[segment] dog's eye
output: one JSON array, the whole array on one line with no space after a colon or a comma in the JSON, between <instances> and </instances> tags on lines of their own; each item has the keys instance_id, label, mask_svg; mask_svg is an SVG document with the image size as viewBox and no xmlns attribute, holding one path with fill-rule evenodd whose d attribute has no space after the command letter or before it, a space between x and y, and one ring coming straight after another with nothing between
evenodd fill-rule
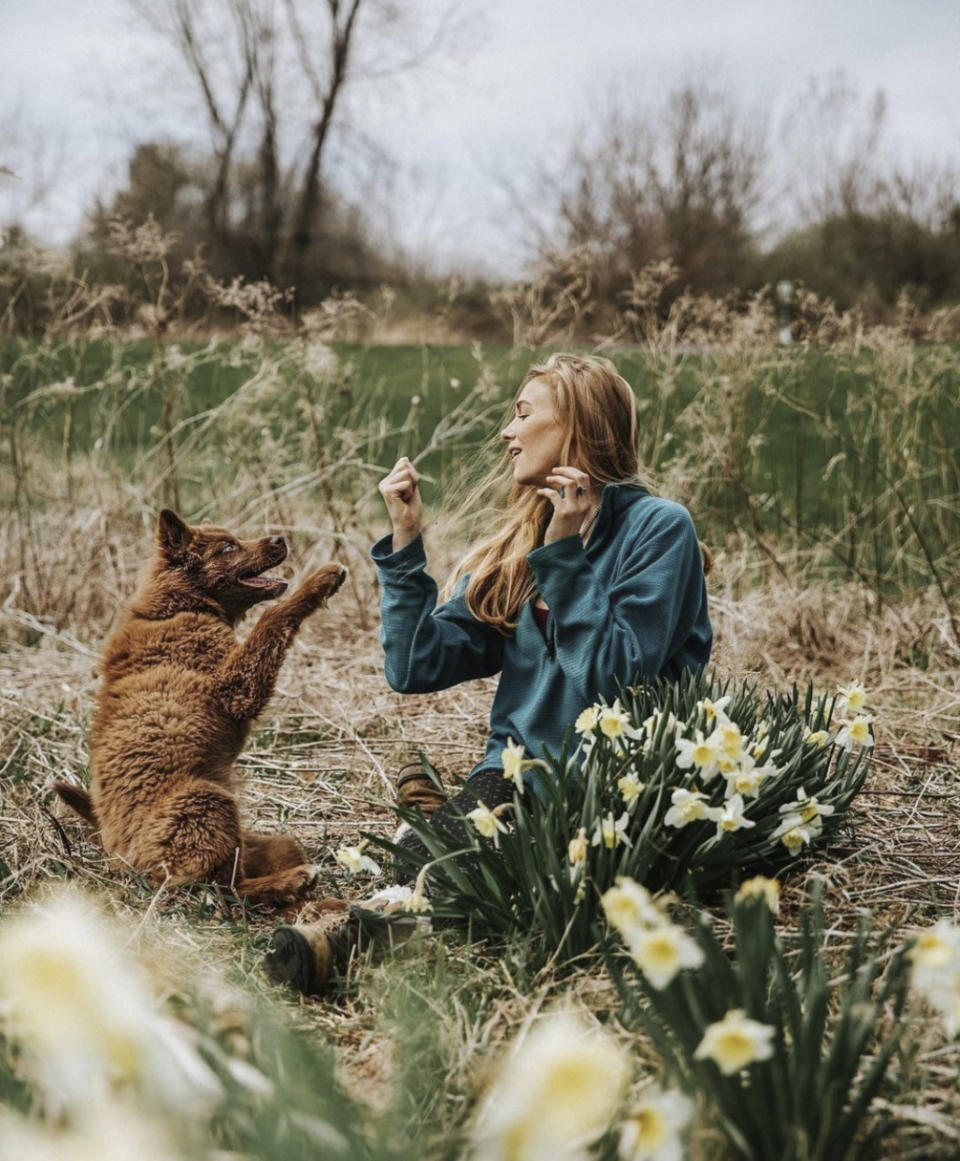
<instances>
[{"instance_id":1,"label":"dog's eye","mask_svg":"<svg viewBox=\"0 0 960 1161\"><path fill-rule=\"evenodd\" d=\"M221 554L225 554L237 551L238 545L231 543L227 543L219 550Z\"/></svg>"}]
</instances>

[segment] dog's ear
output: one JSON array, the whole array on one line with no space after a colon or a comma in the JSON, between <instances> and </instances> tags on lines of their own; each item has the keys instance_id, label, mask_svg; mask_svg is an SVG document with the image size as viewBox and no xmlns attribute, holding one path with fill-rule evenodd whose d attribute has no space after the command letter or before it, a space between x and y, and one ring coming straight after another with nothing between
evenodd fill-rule
<instances>
[{"instance_id":1,"label":"dog's ear","mask_svg":"<svg viewBox=\"0 0 960 1161\"><path fill-rule=\"evenodd\" d=\"M182 556L191 539L191 533L188 525L172 510L164 509L159 516L157 532L158 543L161 549L169 559L176 559Z\"/></svg>"}]
</instances>

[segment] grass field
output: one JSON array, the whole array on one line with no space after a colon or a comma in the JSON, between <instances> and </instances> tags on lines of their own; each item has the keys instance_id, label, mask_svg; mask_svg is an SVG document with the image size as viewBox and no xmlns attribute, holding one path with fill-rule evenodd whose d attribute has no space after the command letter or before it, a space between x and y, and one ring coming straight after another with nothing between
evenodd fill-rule
<instances>
[{"instance_id":1,"label":"grass field","mask_svg":"<svg viewBox=\"0 0 960 1161\"><path fill-rule=\"evenodd\" d=\"M366 549L386 529L374 484L399 453L423 456L431 570L441 577L474 530L443 520L446 499L477 472L477 458L500 423L531 351L263 343L157 344L73 341L0 347L0 545L0 905L9 915L67 881L88 889L119 921L126 950L144 963L165 1009L192 1031L229 1097L191 1117L137 1104L139 1123L164 1136L155 1156L343 1156L453 1158L488 1146L470 1146L485 1092L498 1084L503 1046L526 1036L541 1014L565 1003L629 1054L635 1083L663 1070L651 1040L627 1019L602 959L540 968L523 939L472 944L460 927L441 931L383 963L360 962L326 999L304 1002L268 985L258 966L276 917L205 888L152 892L135 876L107 862L90 834L54 803L47 783L65 772L85 778L97 654L115 612L134 587L158 508L171 503L193 520L207 516L256 534L281 531L292 542L291 574L336 556L351 567L351 583L302 632L240 765L245 809L261 829L291 829L321 868L319 893L352 895L369 884L349 879L333 855L338 845L392 829L391 776L409 755L423 749L447 775L463 774L481 752L493 682L479 682L430 696L396 696L382 679L375 580ZM825 960L839 977L865 909L895 940L940 918L957 922L960 897L960 667L955 550L960 531L960 373L954 352L882 335L856 349L658 348L614 354L642 399L645 459L666 493L688 504L718 560L711 587L716 673L780 690L809 681L826 694L856 678L869 689L878 736L874 761L843 840L801 858L785 880L779 928L790 947L811 881L825 884ZM902 1042L880 1093L862 1116L866 1157L952 1159L960 1148L959 1043L946 1037L933 1011L920 1005L901 1018ZM706 1160L731 1155L705 1097L699 1102L687 1155ZM11 1110L40 1107L5 1050L0 1095ZM227 1081L227 1061L244 1061L268 1078L272 1094ZM589 1155L613 1157L618 1142L608 1133ZM30 1155L66 1156L64 1137ZM796 1160L820 1156L809 1143L796 1146Z\"/></svg>"}]
</instances>

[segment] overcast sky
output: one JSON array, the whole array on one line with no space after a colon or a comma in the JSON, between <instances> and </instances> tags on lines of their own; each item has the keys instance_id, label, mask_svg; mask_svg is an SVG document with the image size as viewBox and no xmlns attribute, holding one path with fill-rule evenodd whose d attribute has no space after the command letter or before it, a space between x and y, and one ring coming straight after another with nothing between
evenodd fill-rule
<instances>
[{"instance_id":1,"label":"overcast sky","mask_svg":"<svg viewBox=\"0 0 960 1161\"><path fill-rule=\"evenodd\" d=\"M436 62L427 73L397 85L367 106L371 134L417 172L398 188L394 227L409 246L428 248L438 260L466 259L511 273L520 267L515 214L499 178L528 175L535 160L560 161L575 131L604 100L614 82L647 99L695 77L718 82L745 106L777 116L799 97L809 79L840 70L865 99L879 88L888 96L890 143L904 159L960 157L960 0L545 0L490 0L475 5L471 29L456 58ZM0 175L0 222L19 209L34 165L58 173L57 189L27 221L38 234L61 243L81 228L83 208L121 182L132 145L159 132L189 139L192 126L184 93L168 88L164 105L154 78L168 84L159 48L133 29L122 0L0 0L0 156L13 126L41 142L34 161L15 153L21 183ZM403 0L429 7L431 0Z\"/></svg>"}]
</instances>

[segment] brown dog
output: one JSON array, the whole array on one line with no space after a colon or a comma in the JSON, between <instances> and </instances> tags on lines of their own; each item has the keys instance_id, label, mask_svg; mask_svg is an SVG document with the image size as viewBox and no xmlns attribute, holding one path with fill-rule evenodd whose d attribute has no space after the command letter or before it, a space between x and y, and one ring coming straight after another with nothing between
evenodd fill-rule
<instances>
[{"instance_id":1,"label":"brown dog","mask_svg":"<svg viewBox=\"0 0 960 1161\"><path fill-rule=\"evenodd\" d=\"M168 509L159 517L156 558L146 580L123 613L119 624L108 640L101 666L102 684L91 736L92 794L67 783L54 784L59 797L99 827L106 852L120 856L157 886L169 877L173 882L206 881L232 887L238 895L285 903L303 894L315 877L298 842L292 837L260 835L242 829L230 784L233 763L243 747L252 722L272 695L281 663L302 622L336 592L347 574L342 564L330 563L309 576L297 590L266 611L243 643L238 643L233 627L254 604L284 594L286 581L263 574L286 558L287 549L282 536L242 542L222 527L190 527Z\"/></svg>"}]
</instances>

